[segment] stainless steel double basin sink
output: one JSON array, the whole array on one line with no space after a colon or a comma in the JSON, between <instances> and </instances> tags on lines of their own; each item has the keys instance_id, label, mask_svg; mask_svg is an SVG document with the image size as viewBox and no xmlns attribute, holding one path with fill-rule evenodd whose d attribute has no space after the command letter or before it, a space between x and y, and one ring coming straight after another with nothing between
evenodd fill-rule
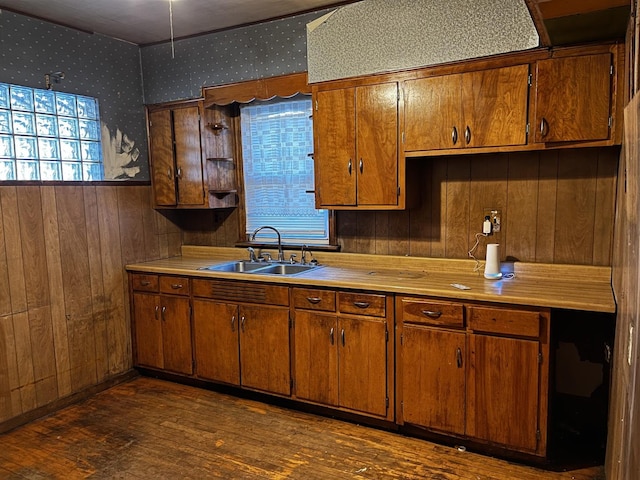
<instances>
[{"instance_id":1,"label":"stainless steel double basin sink","mask_svg":"<svg viewBox=\"0 0 640 480\"><path fill-rule=\"evenodd\" d=\"M198 268L200 270L222 272L241 273L265 275L275 275L288 276L297 275L315 269L321 268L321 266L310 264L289 263L279 262L256 262L245 260L237 260L224 263L207 266Z\"/></svg>"}]
</instances>

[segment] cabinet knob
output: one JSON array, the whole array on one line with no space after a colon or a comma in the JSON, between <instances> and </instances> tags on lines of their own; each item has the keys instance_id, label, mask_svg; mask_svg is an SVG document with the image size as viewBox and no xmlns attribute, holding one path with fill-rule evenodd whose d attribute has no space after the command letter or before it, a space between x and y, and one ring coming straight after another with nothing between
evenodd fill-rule
<instances>
[{"instance_id":1,"label":"cabinet knob","mask_svg":"<svg viewBox=\"0 0 640 480\"><path fill-rule=\"evenodd\" d=\"M172 174L172 170L170 166L167 170L167 175L170 180L174 179L173 178Z\"/></svg>"},{"instance_id":2,"label":"cabinet knob","mask_svg":"<svg viewBox=\"0 0 640 480\"><path fill-rule=\"evenodd\" d=\"M471 139L471 131L469 126L467 126L465 130L465 140L467 145L470 143Z\"/></svg>"},{"instance_id":3,"label":"cabinet knob","mask_svg":"<svg viewBox=\"0 0 640 480\"><path fill-rule=\"evenodd\" d=\"M359 170L362 175L363 172L363 160L364 159L360 158L359 165Z\"/></svg>"},{"instance_id":4,"label":"cabinet knob","mask_svg":"<svg viewBox=\"0 0 640 480\"><path fill-rule=\"evenodd\" d=\"M350 158L348 162L348 172L350 176L352 173L352 159Z\"/></svg>"},{"instance_id":5,"label":"cabinet knob","mask_svg":"<svg viewBox=\"0 0 640 480\"><path fill-rule=\"evenodd\" d=\"M177 168L176 177L179 179L183 178L182 177L182 171L181 167L179 167Z\"/></svg>"},{"instance_id":6,"label":"cabinet knob","mask_svg":"<svg viewBox=\"0 0 640 480\"><path fill-rule=\"evenodd\" d=\"M452 129L452 141L453 145L456 145L458 140L458 134L456 126L453 126Z\"/></svg>"}]
</instances>

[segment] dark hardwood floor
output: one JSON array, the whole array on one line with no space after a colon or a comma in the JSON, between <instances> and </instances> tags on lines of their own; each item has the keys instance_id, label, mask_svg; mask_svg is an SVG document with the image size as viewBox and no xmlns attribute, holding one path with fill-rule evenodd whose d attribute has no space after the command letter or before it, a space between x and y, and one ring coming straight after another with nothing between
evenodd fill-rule
<instances>
[{"instance_id":1,"label":"dark hardwood floor","mask_svg":"<svg viewBox=\"0 0 640 480\"><path fill-rule=\"evenodd\" d=\"M565 472L547 471L428 442L406 436L205 390L145 377L138 377L131 381L114 387L78 404L0 436L0 479L202 479L209 478L242 479L486 479L517 480L566 479L580 480L605 478L601 467L584 468Z\"/></svg>"}]
</instances>

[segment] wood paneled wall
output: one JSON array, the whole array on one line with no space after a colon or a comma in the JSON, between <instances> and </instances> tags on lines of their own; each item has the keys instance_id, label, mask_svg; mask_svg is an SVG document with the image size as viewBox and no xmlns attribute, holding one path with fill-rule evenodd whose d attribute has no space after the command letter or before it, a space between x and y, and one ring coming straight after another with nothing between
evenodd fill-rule
<instances>
[{"instance_id":1,"label":"wood paneled wall","mask_svg":"<svg viewBox=\"0 0 640 480\"><path fill-rule=\"evenodd\" d=\"M476 253L477 258L484 259L486 243L500 243L502 258L529 262L610 265L611 259L618 163L620 151L619 147L595 148L410 159L420 176L421 203L419 207L406 211L375 212L371 211L337 211L338 238L343 251L351 252L453 258L467 258L469 249L474 245L477 232L481 232L485 209L498 208L502 213L501 232L482 239Z\"/></svg>"},{"instance_id":2,"label":"wood paneled wall","mask_svg":"<svg viewBox=\"0 0 640 480\"><path fill-rule=\"evenodd\" d=\"M132 363L129 306L124 264L179 255L182 238L181 230L151 208L150 186L61 186L0 186L0 423L88 388L130 369Z\"/></svg>"}]
</instances>

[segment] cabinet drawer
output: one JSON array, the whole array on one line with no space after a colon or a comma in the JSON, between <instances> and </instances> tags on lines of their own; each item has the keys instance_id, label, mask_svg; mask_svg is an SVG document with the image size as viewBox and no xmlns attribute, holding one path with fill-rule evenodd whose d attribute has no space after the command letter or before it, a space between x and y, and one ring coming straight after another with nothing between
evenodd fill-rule
<instances>
[{"instance_id":1,"label":"cabinet drawer","mask_svg":"<svg viewBox=\"0 0 640 480\"><path fill-rule=\"evenodd\" d=\"M158 275L148 274L131 274L132 284L132 288L137 291L154 292L158 292L159 288L159 282Z\"/></svg>"},{"instance_id":2,"label":"cabinet drawer","mask_svg":"<svg viewBox=\"0 0 640 480\"><path fill-rule=\"evenodd\" d=\"M474 331L527 337L538 338L540 334L541 312L537 311L483 307L470 306L468 309L468 316L469 328Z\"/></svg>"},{"instance_id":3,"label":"cabinet drawer","mask_svg":"<svg viewBox=\"0 0 640 480\"><path fill-rule=\"evenodd\" d=\"M336 295L334 291L302 288L293 288L293 299L294 307L298 309L306 309L328 311L335 311L336 305Z\"/></svg>"},{"instance_id":4,"label":"cabinet drawer","mask_svg":"<svg viewBox=\"0 0 640 480\"><path fill-rule=\"evenodd\" d=\"M385 317L386 313L385 304L386 297L383 295L355 293L338 292L338 301L340 313L347 313L381 317Z\"/></svg>"},{"instance_id":5,"label":"cabinet drawer","mask_svg":"<svg viewBox=\"0 0 640 480\"><path fill-rule=\"evenodd\" d=\"M189 279L186 277L181 277L162 276L160 279L160 292L162 293L184 295L189 295Z\"/></svg>"},{"instance_id":6,"label":"cabinet drawer","mask_svg":"<svg viewBox=\"0 0 640 480\"><path fill-rule=\"evenodd\" d=\"M462 304L444 302L430 301L408 298L402 298L400 303L399 309L401 309L403 322L462 328L464 325L464 310Z\"/></svg>"}]
</instances>

